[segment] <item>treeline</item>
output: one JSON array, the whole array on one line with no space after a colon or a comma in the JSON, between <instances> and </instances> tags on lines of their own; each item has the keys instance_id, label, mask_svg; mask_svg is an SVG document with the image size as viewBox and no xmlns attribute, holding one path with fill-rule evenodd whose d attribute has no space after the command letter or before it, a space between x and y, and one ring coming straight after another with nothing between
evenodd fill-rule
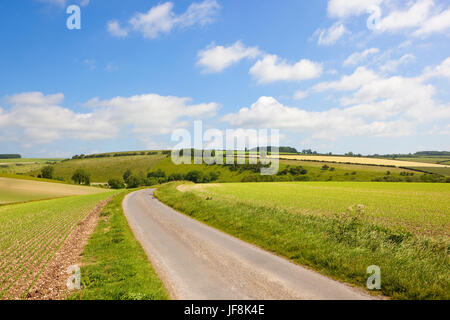
<instances>
[{"instance_id":1,"label":"treeline","mask_svg":"<svg viewBox=\"0 0 450 320\"><path fill-rule=\"evenodd\" d=\"M450 156L450 151L420 151L422 152L418 152L414 153L417 155L424 156Z\"/></svg>"},{"instance_id":2,"label":"treeline","mask_svg":"<svg viewBox=\"0 0 450 320\"><path fill-rule=\"evenodd\" d=\"M405 154L391 154L380 155L378 154L370 155L367 157L373 157L394 158L410 158L432 156L450 156L450 151L420 151L420 152Z\"/></svg>"},{"instance_id":3,"label":"treeline","mask_svg":"<svg viewBox=\"0 0 450 320\"><path fill-rule=\"evenodd\" d=\"M297 154L298 152L295 148L286 146L282 146L278 147L278 153L293 153ZM265 148L257 147L249 150L254 152L254 151L258 152L262 149L266 150L268 152L272 152L272 150L277 148L277 147L271 146L269 146Z\"/></svg>"},{"instance_id":4,"label":"treeline","mask_svg":"<svg viewBox=\"0 0 450 320\"><path fill-rule=\"evenodd\" d=\"M149 172L146 177L135 175L131 170L127 170L123 175L122 179L109 179L108 184L112 189L135 188L146 186L152 186L174 181L190 181L196 183L207 183L216 181L220 176L220 171L214 171L207 173L197 170L193 170L186 173L172 173L168 175L163 170L159 169L158 170Z\"/></svg>"},{"instance_id":5,"label":"treeline","mask_svg":"<svg viewBox=\"0 0 450 320\"><path fill-rule=\"evenodd\" d=\"M159 153L156 151L150 151L146 152L142 151L144 152L131 152L115 153L111 154L111 153L100 154L86 155L82 154L80 155L76 155L72 157L72 160L86 159L95 158L101 158L116 157L135 156L152 155L156 155ZM163 151L162 154L167 154L167 151Z\"/></svg>"},{"instance_id":6,"label":"treeline","mask_svg":"<svg viewBox=\"0 0 450 320\"><path fill-rule=\"evenodd\" d=\"M19 159L23 157L19 154L0 154L0 159Z\"/></svg>"}]
</instances>

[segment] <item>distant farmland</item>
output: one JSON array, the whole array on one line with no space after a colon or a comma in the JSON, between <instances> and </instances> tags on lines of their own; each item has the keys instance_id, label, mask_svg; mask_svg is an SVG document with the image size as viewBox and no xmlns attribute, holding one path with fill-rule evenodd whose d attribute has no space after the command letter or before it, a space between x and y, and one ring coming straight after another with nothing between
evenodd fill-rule
<instances>
[{"instance_id":1,"label":"distant farmland","mask_svg":"<svg viewBox=\"0 0 450 320\"><path fill-rule=\"evenodd\" d=\"M433 167L450 168L450 165L443 165L432 163L419 162L399 160L395 160L375 158L358 157L336 156L320 156L298 155L280 155L281 159L295 160L312 161L330 162L341 163L348 163L368 165L386 166L399 167Z\"/></svg>"},{"instance_id":2,"label":"distant farmland","mask_svg":"<svg viewBox=\"0 0 450 320\"><path fill-rule=\"evenodd\" d=\"M53 183L21 179L15 179L0 177L0 204L19 202L24 202L34 200L48 199L76 195L85 195L103 192L106 190L88 187L57 183Z\"/></svg>"}]
</instances>

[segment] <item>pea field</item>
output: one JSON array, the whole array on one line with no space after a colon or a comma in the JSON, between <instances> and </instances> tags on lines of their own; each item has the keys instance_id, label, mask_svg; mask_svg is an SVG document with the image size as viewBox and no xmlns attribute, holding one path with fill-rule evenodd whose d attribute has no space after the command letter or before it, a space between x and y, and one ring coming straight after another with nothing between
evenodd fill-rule
<instances>
[{"instance_id":1,"label":"pea field","mask_svg":"<svg viewBox=\"0 0 450 320\"><path fill-rule=\"evenodd\" d=\"M26 297L28 291L39 277L47 264L70 233L96 206L99 202L111 196L113 192L104 192L89 195L75 196L58 199L9 205L0 207L0 299L18 299Z\"/></svg>"}]
</instances>

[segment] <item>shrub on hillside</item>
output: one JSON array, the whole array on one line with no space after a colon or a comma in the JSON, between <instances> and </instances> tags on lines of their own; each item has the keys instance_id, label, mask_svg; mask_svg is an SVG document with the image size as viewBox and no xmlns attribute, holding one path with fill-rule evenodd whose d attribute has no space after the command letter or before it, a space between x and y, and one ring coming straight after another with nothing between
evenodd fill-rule
<instances>
[{"instance_id":1,"label":"shrub on hillside","mask_svg":"<svg viewBox=\"0 0 450 320\"><path fill-rule=\"evenodd\" d=\"M179 173L173 173L169 175L168 180L169 181L180 181L185 180L185 176L183 174Z\"/></svg>"},{"instance_id":2,"label":"shrub on hillside","mask_svg":"<svg viewBox=\"0 0 450 320\"><path fill-rule=\"evenodd\" d=\"M147 175L147 178L164 178L166 177L166 173L163 170L159 169L158 170L151 172L150 171Z\"/></svg>"},{"instance_id":3,"label":"shrub on hillside","mask_svg":"<svg viewBox=\"0 0 450 320\"><path fill-rule=\"evenodd\" d=\"M202 183L204 177L202 172L197 170L193 170L193 171L188 172L185 177L185 178L187 181L191 181L195 183Z\"/></svg>"},{"instance_id":4,"label":"shrub on hillside","mask_svg":"<svg viewBox=\"0 0 450 320\"><path fill-rule=\"evenodd\" d=\"M134 188L138 188L144 182L140 178L134 175L132 175L128 177L127 182L127 188L129 189Z\"/></svg>"},{"instance_id":5,"label":"shrub on hillside","mask_svg":"<svg viewBox=\"0 0 450 320\"><path fill-rule=\"evenodd\" d=\"M127 169L123 175L123 180L126 181L124 182L128 184L128 180L131 175L132 177L132 173L130 169Z\"/></svg>"},{"instance_id":6,"label":"shrub on hillside","mask_svg":"<svg viewBox=\"0 0 450 320\"><path fill-rule=\"evenodd\" d=\"M90 185L90 176L87 172L82 169L77 169L73 175L72 178L73 181L78 184L89 185Z\"/></svg>"},{"instance_id":7,"label":"shrub on hillside","mask_svg":"<svg viewBox=\"0 0 450 320\"><path fill-rule=\"evenodd\" d=\"M124 182L118 179L110 179L108 182L109 187L112 189L121 189L125 188L125 186Z\"/></svg>"},{"instance_id":8,"label":"shrub on hillside","mask_svg":"<svg viewBox=\"0 0 450 320\"><path fill-rule=\"evenodd\" d=\"M44 166L46 167L42 168L41 173L42 178L48 179L52 179L53 177L54 167L50 166Z\"/></svg>"}]
</instances>

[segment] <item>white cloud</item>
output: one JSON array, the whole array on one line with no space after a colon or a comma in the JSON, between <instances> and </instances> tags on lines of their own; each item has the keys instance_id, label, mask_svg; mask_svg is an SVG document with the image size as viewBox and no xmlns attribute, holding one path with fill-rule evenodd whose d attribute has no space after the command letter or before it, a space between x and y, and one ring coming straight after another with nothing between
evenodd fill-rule
<instances>
[{"instance_id":1,"label":"white cloud","mask_svg":"<svg viewBox=\"0 0 450 320\"><path fill-rule=\"evenodd\" d=\"M395 10L391 12L385 17L383 18L377 26L377 30L384 31L394 31L407 28L417 27L421 25L430 16L431 10L434 5L433 0L420 0L415 3L405 10Z\"/></svg>"},{"instance_id":2,"label":"white cloud","mask_svg":"<svg viewBox=\"0 0 450 320\"><path fill-rule=\"evenodd\" d=\"M76 113L69 109L59 106L64 98L64 94L45 95L39 92L27 92L7 97L6 102L12 105L11 109L2 113L2 117L7 119L7 122L0 126L0 130L3 140L10 140L20 143L24 141L28 143L47 143L56 140L69 137L79 139L101 139L110 137L117 132L110 122L107 116L99 117L95 114L91 113Z\"/></svg>"},{"instance_id":3,"label":"white cloud","mask_svg":"<svg viewBox=\"0 0 450 320\"><path fill-rule=\"evenodd\" d=\"M439 33L448 32L450 29L450 8L432 17L423 23L421 27L412 34L415 36L424 36L428 35L432 33Z\"/></svg>"},{"instance_id":4,"label":"white cloud","mask_svg":"<svg viewBox=\"0 0 450 320\"><path fill-rule=\"evenodd\" d=\"M434 33L444 33L449 31L450 27L450 7L445 8L441 5L436 5L435 0L413 0L409 1L393 0L329 0L327 11L329 17L339 19L335 25L343 24L343 21L353 16L358 16L366 14L368 17L376 11L381 15L375 19L374 31L379 32L412 32L412 35L418 37L424 37ZM323 34L324 39L328 40L326 30L320 30Z\"/></svg>"},{"instance_id":5,"label":"white cloud","mask_svg":"<svg viewBox=\"0 0 450 320\"><path fill-rule=\"evenodd\" d=\"M441 104L434 100L434 96L436 91L432 85L424 83L425 78L424 75L417 77L404 77L400 76L384 77L375 73L374 71L361 67L352 74L344 77L337 81L320 83L313 88L313 91L322 92L326 90L343 91L353 91L352 96L346 96L340 99L341 106L348 107L347 111L354 115L362 115L377 119L383 120L400 115L418 122L435 121L450 118L450 106ZM439 69L445 75L445 70L446 61L444 61Z\"/></svg>"},{"instance_id":6,"label":"white cloud","mask_svg":"<svg viewBox=\"0 0 450 320\"><path fill-rule=\"evenodd\" d=\"M355 15L359 15L367 12L367 9L373 6L378 6L384 1L382 0L329 0L327 10L328 15L333 18L346 18Z\"/></svg>"},{"instance_id":7,"label":"white cloud","mask_svg":"<svg viewBox=\"0 0 450 320\"><path fill-rule=\"evenodd\" d=\"M338 22L327 29L320 29L316 30L315 34L313 34L318 36L318 44L321 45L332 45L336 43L345 33L349 33L345 26L342 23Z\"/></svg>"},{"instance_id":8,"label":"white cloud","mask_svg":"<svg viewBox=\"0 0 450 320\"><path fill-rule=\"evenodd\" d=\"M278 102L274 97L262 97L249 108L242 108L237 113L225 115L222 120L235 127L252 128L270 128L310 134L313 138L320 139L333 140L338 137L349 136L402 136L410 134L412 130L412 124L403 120L381 121L367 121L362 117L353 115L346 110L332 109L325 111L309 111L298 108L287 107Z\"/></svg>"},{"instance_id":9,"label":"white cloud","mask_svg":"<svg viewBox=\"0 0 450 320\"><path fill-rule=\"evenodd\" d=\"M190 98L183 98L150 94L128 97L118 97L108 100L93 99L86 105L92 107L91 112L79 113L60 105L65 97L61 94L45 95L39 92L28 92L5 98L7 103L11 105L10 110L0 109L0 140L33 143L48 143L62 139L70 139L93 140L113 138L120 132L124 134L132 133L138 138L146 139L150 136L169 133L176 128L186 126L188 118L201 118L215 115L220 105L213 103L190 105Z\"/></svg>"},{"instance_id":10,"label":"white cloud","mask_svg":"<svg viewBox=\"0 0 450 320\"><path fill-rule=\"evenodd\" d=\"M110 34L116 37L125 37L128 35L128 31L124 29L120 26L119 22L115 20L114 20L107 22L107 29Z\"/></svg>"},{"instance_id":11,"label":"white cloud","mask_svg":"<svg viewBox=\"0 0 450 320\"><path fill-rule=\"evenodd\" d=\"M387 61L387 62L380 67L380 71L387 73L394 72L396 71L399 66L410 63L416 60L415 56L411 54L406 54L399 58L400 59L395 59Z\"/></svg>"},{"instance_id":12,"label":"white cloud","mask_svg":"<svg viewBox=\"0 0 450 320\"><path fill-rule=\"evenodd\" d=\"M306 59L302 59L293 65L289 64L284 60L282 60L276 55L265 55L262 59L257 61L254 66L250 70L250 74L261 83L269 83L279 81L296 81L317 78L322 74L323 68L321 64Z\"/></svg>"},{"instance_id":13,"label":"white cloud","mask_svg":"<svg viewBox=\"0 0 450 320\"><path fill-rule=\"evenodd\" d=\"M431 78L438 77L445 77L450 78L450 57L447 57L442 63L437 66L433 67L429 67L425 68L425 69L422 76L421 77L422 80L427 80Z\"/></svg>"},{"instance_id":14,"label":"white cloud","mask_svg":"<svg viewBox=\"0 0 450 320\"><path fill-rule=\"evenodd\" d=\"M306 91L299 90L295 92L293 98L296 100L300 100L305 98L310 94Z\"/></svg>"},{"instance_id":15,"label":"white cloud","mask_svg":"<svg viewBox=\"0 0 450 320\"><path fill-rule=\"evenodd\" d=\"M359 67L350 75L346 75L342 76L340 80L336 81L327 82L323 82L318 84L313 87L313 91L322 92L326 90L347 91L355 90L359 88L363 85L379 79L379 76L374 72L364 67Z\"/></svg>"},{"instance_id":16,"label":"white cloud","mask_svg":"<svg viewBox=\"0 0 450 320\"><path fill-rule=\"evenodd\" d=\"M193 117L197 118L214 116L220 106L216 103L208 103L193 105L189 105L191 98L183 98L171 96L162 96L155 94L147 94L128 97L117 97L107 100L103 100L93 99L88 102L88 106L99 108L105 108L113 122L122 125L131 126L134 133L165 134L170 132L176 128L186 126L186 117Z\"/></svg>"},{"instance_id":17,"label":"white cloud","mask_svg":"<svg viewBox=\"0 0 450 320\"><path fill-rule=\"evenodd\" d=\"M197 65L202 66L206 72L220 72L232 65L239 62L243 59L252 59L258 57L261 53L257 47L246 47L239 41L228 47L211 45L207 48L205 50L201 50L198 54L199 59L198 60Z\"/></svg>"},{"instance_id":18,"label":"white cloud","mask_svg":"<svg viewBox=\"0 0 450 320\"><path fill-rule=\"evenodd\" d=\"M343 94L338 104L331 108L320 111L313 111L285 106L272 97L262 97L250 107L242 108L237 112L229 114L221 119L236 127L253 128L274 128L303 133L315 139L325 139L355 136L365 136L369 137L378 136L406 136L414 134L420 125L441 123L450 120L450 105L443 104L434 98L437 89L423 81L432 76L450 76L450 58L442 62L439 66L432 68L427 68L422 76L414 77L393 76L389 77L384 76L364 67L357 68L352 74L343 76L337 81L319 83L310 90L314 92L335 91ZM300 90L299 97L304 94Z\"/></svg>"},{"instance_id":19,"label":"white cloud","mask_svg":"<svg viewBox=\"0 0 450 320\"><path fill-rule=\"evenodd\" d=\"M174 5L172 2L161 3L151 8L148 12L143 13L137 12L129 21L129 29L120 27L118 21L110 21L108 24L108 31L115 36L126 36L129 32L130 27L133 31L141 33L145 38L153 39L163 34L168 34L176 27L184 28L199 24L201 26L212 22L220 7L216 0L204 0L203 2L193 3L189 6L185 13L178 15L173 11Z\"/></svg>"},{"instance_id":20,"label":"white cloud","mask_svg":"<svg viewBox=\"0 0 450 320\"><path fill-rule=\"evenodd\" d=\"M367 56L373 55L379 53L379 49L377 48L371 48L365 50L361 52L356 52L352 54L345 60L343 64L344 66L357 65L364 61L369 57Z\"/></svg>"}]
</instances>

